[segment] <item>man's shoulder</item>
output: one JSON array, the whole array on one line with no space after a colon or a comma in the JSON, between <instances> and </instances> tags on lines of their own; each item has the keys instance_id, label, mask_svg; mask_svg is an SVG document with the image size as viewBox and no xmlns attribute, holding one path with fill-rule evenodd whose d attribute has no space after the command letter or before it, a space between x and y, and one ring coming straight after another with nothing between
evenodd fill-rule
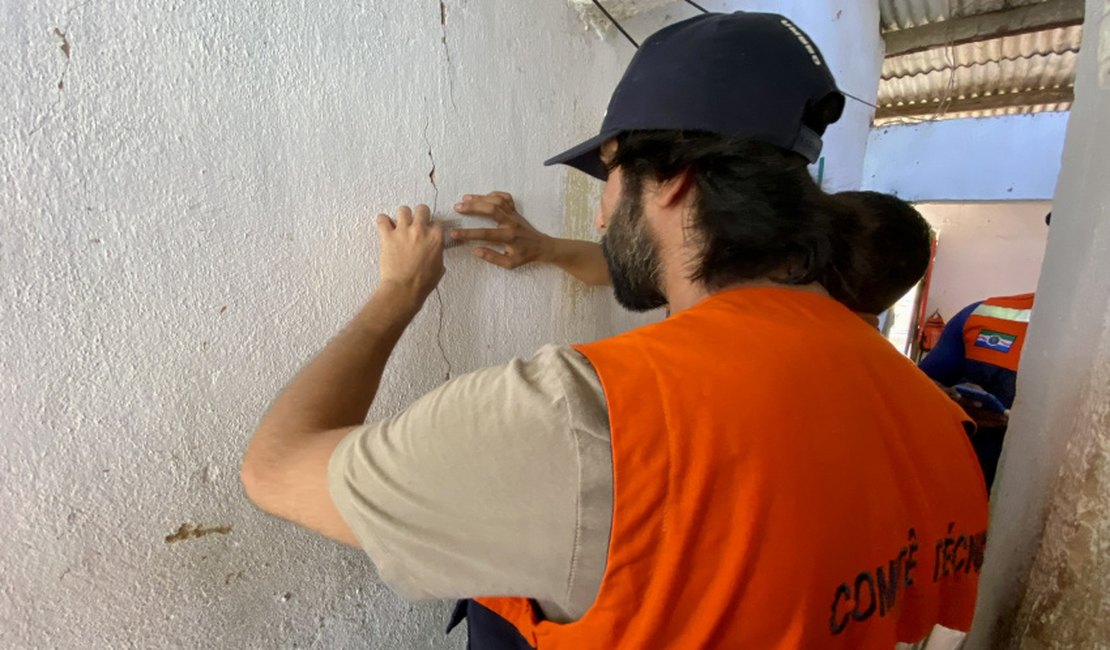
<instances>
[{"instance_id":1,"label":"man's shoulder","mask_svg":"<svg viewBox=\"0 0 1110 650\"><path fill-rule=\"evenodd\" d=\"M522 362L530 364L560 372L569 371L577 371L583 369L591 370L591 366L585 356L572 345L550 344L541 347L529 358Z\"/></svg>"},{"instance_id":2,"label":"man's shoulder","mask_svg":"<svg viewBox=\"0 0 1110 650\"><path fill-rule=\"evenodd\" d=\"M541 348L528 360L521 362L534 373L547 374L546 388L554 399L565 403L569 427L574 431L608 439L609 431L605 394L598 374L588 358L576 348L563 345L548 345Z\"/></svg>"}]
</instances>

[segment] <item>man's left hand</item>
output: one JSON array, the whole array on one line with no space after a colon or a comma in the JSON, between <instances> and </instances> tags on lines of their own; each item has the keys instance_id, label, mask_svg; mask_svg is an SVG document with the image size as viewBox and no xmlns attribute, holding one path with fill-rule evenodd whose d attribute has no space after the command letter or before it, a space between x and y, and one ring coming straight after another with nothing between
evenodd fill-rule
<instances>
[{"instance_id":1,"label":"man's left hand","mask_svg":"<svg viewBox=\"0 0 1110 650\"><path fill-rule=\"evenodd\" d=\"M444 260L444 234L442 228L432 224L429 206L421 204L413 210L408 206L400 206L394 219L385 214L378 214L376 222L381 243L380 286L397 288L409 295L420 305L435 288L445 273Z\"/></svg>"}]
</instances>

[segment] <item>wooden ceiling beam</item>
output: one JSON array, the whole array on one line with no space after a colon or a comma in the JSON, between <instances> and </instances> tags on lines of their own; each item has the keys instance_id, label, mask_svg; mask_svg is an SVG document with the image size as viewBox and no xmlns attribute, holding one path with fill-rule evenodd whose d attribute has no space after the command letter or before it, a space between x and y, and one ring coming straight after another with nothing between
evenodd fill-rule
<instances>
[{"instance_id":1,"label":"wooden ceiling beam","mask_svg":"<svg viewBox=\"0 0 1110 650\"><path fill-rule=\"evenodd\" d=\"M1013 107L1068 103L1074 102L1074 87L1041 89L952 99L945 108L945 113L957 113L1001 109ZM940 106L940 102L919 102L912 104L905 104L898 106L880 106L875 113L876 120L904 117L927 119L936 115Z\"/></svg>"}]
</instances>

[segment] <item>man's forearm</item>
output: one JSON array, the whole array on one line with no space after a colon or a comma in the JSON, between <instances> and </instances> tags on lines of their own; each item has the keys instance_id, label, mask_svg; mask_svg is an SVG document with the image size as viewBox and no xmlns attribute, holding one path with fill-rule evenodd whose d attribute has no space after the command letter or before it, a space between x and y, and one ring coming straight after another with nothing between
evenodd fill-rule
<instances>
[{"instance_id":1,"label":"man's forearm","mask_svg":"<svg viewBox=\"0 0 1110 650\"><path fill-rule=\"evenodd\" d=\"M569 274L589 285L596 286L611 286L611 280L606 262L600 245L589 241L566 239L551 238L551 249L547 261L556 265Z\"/></svg>"},{"instance_id":2,"label":"man's forearm","mask_svg":"<svg viewBox=\"0 0 1110 650\"><path fill-rule=\"evenodd\" d=\"M330 495L330 469L335 452L352 431L362 424L377 392L383 371L394 347L417 312L443 276L443 231L431 224L430 207L421 204L414 209L401 205L394 219L380 213L375 220L381 244L379 268L380 284L356 317L288 384L262 419L246 451L241 468L241 479L247 497L261 509L346 544L358 544L354 533L346 523Z\"/></svg>"},{"instance_id":3,"label":"man's forearm","mask_svg":"<svg viewBox=\"0 0 1110 650\"><path fill-rule=\"evenodd\" d=\"M297 438L311 435L316 432L362 424L376 393L388 358L406 328L421 306L421 300L400 287L384 285L378 288L356 317L305 367L293 379L277 398L261 422L248 450L248 457L258 455L263 462L295 446Z\"/></svg>"}]
</instances>

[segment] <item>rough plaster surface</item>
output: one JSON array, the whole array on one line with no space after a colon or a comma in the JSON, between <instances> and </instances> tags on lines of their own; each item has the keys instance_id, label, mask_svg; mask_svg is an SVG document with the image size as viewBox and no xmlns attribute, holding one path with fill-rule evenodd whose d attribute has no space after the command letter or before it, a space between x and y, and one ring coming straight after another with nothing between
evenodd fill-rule
<instances>
[{"instance_id":1,"label":"rough plaster surface","mask_svg":"<svg viewBox=\"0 0 1110 650\"><path fill-rule=\"evenodd\" d=\"M510 188L540 228L558 233L563 223L564 171L541 168L543 158L591 132L627 54L582 32L574 11L563 3L468 2L432 0L410 3L149 2L140 10L131 3L5 2L0 26L3 96L0 308L5 334L0 342L3 551L0 555L0 647L459 647L442 636L446 605L407 605L384 590L364 557L260 515L242 499L236 467L248 433L280 385L364 300L376 271L371 216L403 202L435 201L429 174L434 160L441 212L462 192ZM443 344L454 373L500 362L558 338L563 296L558 273L528 270L511 277L453 248L443 289ZM432 300L413 326L390 367L373 415L391 414L444 378L448 366L438 351L439 305ZM614 331L611 300L601 296L579 311L573 335L584 340ZM185 524L219 531L166 543Z\"/></svg>"},{"instance_id":2,"label":"rough plaster surface","mask_svg":"<svg viewBox=\"0 0 1110 650\"><path fill-rule=\"evenodd\" d=\"M1028 341L1024 351L1016 401L992 501L992 521L975 626L969 648L1110 648L1107 595L1110 590L1110 491L1106 483L1110 465L1110 279L1105 261L1110 258L1110 193L1104 173L1110 163L1110 130L1105 129L1105 116L1110 113L1110 90L1098 84L1096 43L1084 43L1077 78L1077 99L1070 121L1049 239ZM1104 3L1088 2L1087 25L1096 25L1101 20Z\"/></svg>"},{"instance_id":3,"label":"rough plaster surface","mask_svg":"<svg viewBox=\"0 0 1110 650\"><path fill-rule=\"evenodd\" d=\"M1110 316L1109 312L1098 346L1092 350L1092 373L1080 401L1080 410L1064 427L1073 434L1062 461L1063 469L1053 488L1044 535L1028 580L1028 586L1011 632L1022 648L1037 650L1044 648L1110 648L1110 509L1110 389Z\"/></svg>"},{"instance_id":4,"label":"rough plaster surface","mask_svg":"<svg viewBox=\"0 0 1110 650\"><path fill-rule=\"evenodd\" d=\"M462 640L442 637L446 604L405 604L383 588L365 557L261 515L242 496L236 468L251 428L277 390L365 299L377 270L371 216L403 202L437 202L440 214L463 192L511 189L527 215L544 231L580 236L589 232L596 184L539 164L545 157L596 131L610 90L631 53L622 42L590 35L568 2L457 1L294 3L229 0L73 3L27 0L0 8L0 315L5 333L0 340L0 576L0 647L379 648L455 648ZM447 376L528 354L547 341L591 340L657 317L625 315L604 292L583 290L546 269L505 273L452 248L441 303L431 301L398 347L371 417L390 415ZM862 153L829 147L847 176L862 166ZM795 2L805 28L831 21L824 11L809 19Z\"/></svg>"},{"instance_id":5,"label":"rough plaster surface","mask_svg":"<svg viewBox=\"0 0 1110 650\"><path fill-rule=\"evenodd\" d=\"M927 313L937 310L948 321L960 310L973 302L992 296L1019 294L1034 291L1037 285L1049 230L1043 219L1052 206L1047 202L1006 202L1002 203L920 203L915 206L938 233L938 247L929 289Z\"/></svg>"}]
</instances>

